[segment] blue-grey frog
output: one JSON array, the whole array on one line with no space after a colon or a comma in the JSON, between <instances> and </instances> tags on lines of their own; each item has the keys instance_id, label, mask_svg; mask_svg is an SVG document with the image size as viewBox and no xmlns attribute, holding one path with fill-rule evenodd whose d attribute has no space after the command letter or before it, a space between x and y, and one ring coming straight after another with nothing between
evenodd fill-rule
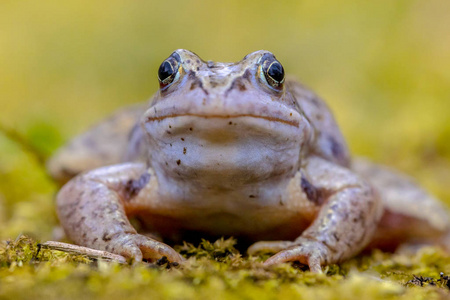
<instances>
[{"instance_id":1,"label":"blue-grey frog","mask_svg":"<svg viewBox=\"0 0 450 300\"><path fill-rule=\"evenodd\" d=\"M236 63L206 62L190 51L178 49L161 64L158 73L160 88L148 104L139 104L119 111L87 132L75 138L55 154L48 164L50 174L60 182L67 182L57 195L57 213L67 236L77 244L122 255L136 261L157 259L163 256L174 262L183 262L183 257L163 241L179 241L189 236L206 237L233 236L254 244L247 250L251 254L265 250L279 252L265 261L266 266L295 260L308 265L313 272L320 272L322 266L348 259L367 247L394 248L401 243L424 239L435 242L443 241L450 227L449 217L444 206L412 182L408 177L361 159L352 159L343 137L327 105L314 93L294 80L286 79L283 66L269 51L255 51ZM140 221L140 234L129 222L131 216Z\"/></svg>"}]
</instances>

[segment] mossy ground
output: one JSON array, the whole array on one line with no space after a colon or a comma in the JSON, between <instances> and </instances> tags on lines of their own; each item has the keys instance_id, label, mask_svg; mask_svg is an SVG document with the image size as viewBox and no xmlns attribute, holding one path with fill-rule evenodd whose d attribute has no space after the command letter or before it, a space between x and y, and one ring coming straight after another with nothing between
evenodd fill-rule
<instances>
[{"instance_id":1,"label":"mossy ground","mask_svg":"<svg viewBox=\"0 0 450 300\"><path fill-rule=\"evenodd\" d=\"M353 259L339 266L335 265L329 266L324 274L317 275L306 271L299 265L284 264L270 268L262 267L262 257L244 257L233 247L234 239L219 240L214 243L204 241L197 247L186 244L177 248L189 259L183 266L173 266L162 260L154 264L144 264L134 267L99 261L92 261L82 256L69 255L63 252L40 249L35 241L24 237L19 237L15 240L6 241L0 248L0 298L11 299L87 299L91 298L106 299L212 299L292 299L444 299L449 296L449 283L440 273L450 271L450 258L437 249L427 248L413 255L388 255L376 251L372 255Z\"/></svg>"}]
</instances>

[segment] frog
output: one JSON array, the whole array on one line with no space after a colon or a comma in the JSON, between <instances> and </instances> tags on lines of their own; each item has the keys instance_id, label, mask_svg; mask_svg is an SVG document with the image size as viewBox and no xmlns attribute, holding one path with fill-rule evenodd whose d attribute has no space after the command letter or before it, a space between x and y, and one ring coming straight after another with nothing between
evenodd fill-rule
<instances>
[{"instance_id":1,"label":"frog","mask_svg":"<svg viewBox=\"0 0 450 300\"><path fill-rule=\"evenodd\" d=\"M76 244L121 255L131 261L154 261L163 257L174 263L182 263L186 260L168 244L191 238L208 238L232 236L251 245L247 251L250 256L265 252L275 253L263 263L268 266L295 261L308 266L312 272L321 273L324 266L344 261L369 248L396 249L400 244L421 241L445 244L450 226L447 208L413 181L410 177L394 170L351 155L348 146L330 109L323 99L295 79L285 75L284 67L270 51L262 50L248 54L240 62L226 63L203 60L190 50L178 49L162 62L158 70L159 89L150 100L118 110L105 120L68 142L48 161L48 171L55 180L63 185L56 197L57 214L67 237Z\"/></svg>"}]
</instances>

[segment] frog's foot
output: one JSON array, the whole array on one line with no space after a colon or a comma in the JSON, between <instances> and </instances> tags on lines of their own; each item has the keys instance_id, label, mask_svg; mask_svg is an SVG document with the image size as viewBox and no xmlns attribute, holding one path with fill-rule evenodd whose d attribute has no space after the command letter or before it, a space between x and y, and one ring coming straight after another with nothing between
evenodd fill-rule
<instances>
[{"instance_id":1,"label":"frog's foot","mask_svg":"<svg viewBox=\"0 0 450 300\"><path fill-rule=\"evenodd\" d=\"M183 257L171 247L161 242L155 240L143 235L129 233L125 233L113 237L108 243L106 250L123 256L135 262L139 262L145 259L150 261L154 261L165 256L169 261L174 262L181 263L185 261Z\"/></svg>"},{"instance_id":2,"label":"frog's foot","mask_svg":"<svg viewBox=\"0 0 450 300\"><path fill-rule=\"evenodd\" d=\"M322 273L321 265L326 264L329 250L323 243L305 238L298 238L295 242L285 241L276 241L272 242L264 241L253 244L248 250L249 255L257 252L266 251L280 251L268 259L263 264L267 266L293 261L298 261L301 263L309 266L311 272L318 273Z\"/></svg>"}]
</instances>

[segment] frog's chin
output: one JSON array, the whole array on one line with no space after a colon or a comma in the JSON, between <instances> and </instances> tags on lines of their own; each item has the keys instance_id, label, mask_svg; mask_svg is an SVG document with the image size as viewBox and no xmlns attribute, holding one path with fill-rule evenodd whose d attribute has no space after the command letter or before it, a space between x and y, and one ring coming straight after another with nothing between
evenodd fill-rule
<instances>
[{"instance_id":1,"label":"frog's chin","mask_svg":"<svg viewBox=\"0 0 450 300\"><path fill-rule=\"evenodd\" d=\"M159 175L185 181L197 182L206 185L218 185L226 188L254 182L259 182L276 177L291 176L298 168L300 157L300 150L310 136L310 127L307 123L296 126L268 119L248 116L244 116L225 118L209 118L186 116L180 116L145 124L149 139L151 163Z\"/></svg>"}]
</instances>

